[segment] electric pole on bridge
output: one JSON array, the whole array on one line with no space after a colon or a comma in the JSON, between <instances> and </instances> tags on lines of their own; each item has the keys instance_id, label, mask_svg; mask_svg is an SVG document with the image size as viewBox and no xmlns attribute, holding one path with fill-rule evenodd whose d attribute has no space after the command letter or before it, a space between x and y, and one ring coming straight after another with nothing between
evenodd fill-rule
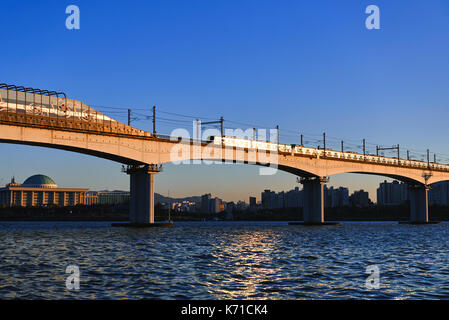
<instances>
[{"instance_id":1,"label":"electric pole on bridge","mask_svg":"<svg viewBox=\"0 0 449 320\"><path fill-rule=\"evenodd\" d=\"M222 139L224 135L223 129L224 130L223 126L224 120L222 115L220 118L220 125L221 135Z\"/></svg>"},{"instance_id":2,"label":"electric pole on bridge","mask_svg":"<svg viewBox=\"0 0 449 320\"><path fill-rule=\"evenodd\" d=\"M363 151L364 161L366 158L365 159L366 152L366 146L365 139L363 139Z\"/></svg>"},{"instance_id":3,"label":"electric pole on bridge","mask_svg":"<svg viewBox=\"0 0 449 320\"><path fill-rule=\"evenodd\" d=\"M323 142L324 156L326 156L326 136L324 131L323 133Z\"/></svg>"},{"instance_id":4,"label":"electric pole on bridge","mask_svg":"<svg viewBox=\"0 0 449 320\"><path fill-rule=\"evenodd\" d=\"M156 106L154 105L152 109L153 111L153 120L152 118L153 124L153 135L156 135Z\"/></svg>"},{"instance_id":5,"label":"electric pole on bridge","mask_svg":"<svg viewBox=\"0 0 449 320\"><path fill-rule=\"evenodd\" d=\"M224 135L224 120L222 116L221 116L219 120L217 121L202 122L203 125L210 124L220 124L220 127L221 137L225 136Z\"/></svg>"},{"instance_id":6,"label":"electric pole on bridge","mask_svg":"<svg viewBox=\"0 0 449 320\"><path fill-rule=\"evenodd\" d=\"M276 125L277 136L277 140L276 142L279 146L279 125Z\"/></svg>"},{"instance_id":7,"label":"electric pole on bridge","mask_svg":"<svg viewBox=\"0 0 449 320\"><path fill-rule=\"evenodd\" d=\"M132 125L131 124L131 109L128 109L128 126Z\"/></svg>"},{"instance_id":8,"label":"electric pole on bridge","mask_svg":"<svg viewBox=\"0 0 449 320\"><path fill-rule=\"evenodd\" d=\"M384 147L376 146L376 153L377 157L379 155L379 151L384 150L397 150L397 158L399 162L400 156L400 152L399 143L398 145L390 147Z\"/></svg>"}]
</instances>

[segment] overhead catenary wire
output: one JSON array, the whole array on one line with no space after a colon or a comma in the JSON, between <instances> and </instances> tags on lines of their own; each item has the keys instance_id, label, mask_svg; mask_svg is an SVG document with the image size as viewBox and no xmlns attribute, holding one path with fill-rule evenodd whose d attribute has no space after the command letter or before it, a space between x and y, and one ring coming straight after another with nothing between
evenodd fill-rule
<instances>
[{"instance_id":1,"label":"overhead catenary wire","mask_svg":"<svg viewBox=\"0 0 449 320\"><path fill-rule=\"evenodd\" d=\"M180 126L188 126L192 131L195 125L194 121L206 122L210 120L217 120L218 117L202 116L197 116L190 114L185 114L157 109L155 113L157 122L165 129L171 128L176 129ZM145 112L151 112L151 107L137 107L131 108L115 106L95 105L90 105L100 112L111 115L125 122L127 115L127 110L131 109L132 115L131 122L137 122L152 121L154 116ZM322 133L312 133L281 127L279 134L279 139L295 144L300 144L300 135L302 135L302 140L305 145L309 145L313 147L323 146ZM362 139L346 138L337 137L332 135L326 135L326 149L341 150L341 141L344 141L344 151L359 151L363 150ZM224 129L245 130L236 126L243 126L249 129L257 128L259 130L263 129L271 129L275 130L275 125L260 124L241 121L230 119L224 119ZM400 155L404 155L408 153L410 159L426 159L426 150L420 150L401 145L400 151ZM381 146L389 146L392 144L376 143L367 140L365 143L365 150L366 154L374 154L372 147ZM437 152L432 152L432 160L436 157L438 161L449 161L449 154ZM219 129L218 125L211 125L201 124L202 127L214 128ZM267 139L270 140L270 132L267 130ZM258 141L261 138L258 134ZM389 151L382 154L389 154Z\"/></svg>"}]
</instances>

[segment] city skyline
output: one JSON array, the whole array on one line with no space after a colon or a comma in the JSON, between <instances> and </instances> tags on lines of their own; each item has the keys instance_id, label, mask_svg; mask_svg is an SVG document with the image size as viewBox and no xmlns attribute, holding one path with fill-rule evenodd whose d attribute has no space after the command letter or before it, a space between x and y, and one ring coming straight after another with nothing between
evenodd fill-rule
<instances>
[{"instance_id":1,"label":"city skyline","mask_svg":"<svg viewBox=\"0 0 449 320\"><path fill-rule=\"evenodd\" d=\"M243 198L236 200L233 199L229 200L225 199L219 194L213 194L215 199L215 197L221 201L224 201L228 203L233 202L243 202L248 204L251 202L251 198L255 199L256 203L261 204L264 192L281 193L285 193L286 194L291 191L297 190L302 191L303 189L301 185L296 186L289 190L288 189L277 191L265 188L261 191L250 194L248 198L244 199ZM346 200L344 201L348 202L351 196L358 192L366 192L363 189L351 191L347 187L341 186L335 188L326 184L324 188L325 193L330 191L331 192L334 190L338 191L342 189L347 190ZM127 189L113 189L107 188L94 190L90 188L86 188L86 186L82 186L86 191L88 193L96 193L107 192L111 193L116 192L122 193L123 192L129 192L129 188ZM208 194L211 195L211 193L199 194L186 194L185 196L179 197L168 194L161 193L155 192L162 196L175 200L187 198L197 197L201 197ZM7 186L11 184L21 185L20 178L19 180L15 175L11 176L11 180L3 185L1 183L6 179L0 178L0 189ZM388 184L392 185L399 184L402 186L406 186L406 184L398 182L397 180L391 179L393 181L389 184L386 179L378 185L380 186L376 189L378 194L380 189L384 184ZM35 174L30 177L39 176L43 176L40 174ZM325 202L328 201L325 195ZM53 181L53 177L49 179ZM369 196L368 200L372 200ZM28 180L29 178L24 180Z\"/></svg>"}]
</instances>

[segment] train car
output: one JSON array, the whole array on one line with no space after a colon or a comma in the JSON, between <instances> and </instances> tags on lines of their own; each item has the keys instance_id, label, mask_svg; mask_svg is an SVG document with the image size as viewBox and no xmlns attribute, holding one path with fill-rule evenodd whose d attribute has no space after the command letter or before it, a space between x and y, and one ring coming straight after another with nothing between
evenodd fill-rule
<instances>
[{"instance_id":1,"label":"train car","mask_svg":"<svg viewBox=\"0 0 449 320\"><path fill-rule=\"evenodd\" d=\"M11 90L0 89L0 112L6 111L21 114L25 114L70 119L98 122L109 123L117 121L77 100L28 92L19 92Z\"/></svg>"},{"instance_id":2,"label":"train car","mask_svg":"<svg viewBox=\"0 0 449 320\"><path fill-rule=\"evenodd\" d=\"M403 165L418 168L427 168L428 166L427 162L415 160L407 160L375 155L365 155L350 151L344 152L328 149L325 150L321 149L306 147L299 145L292 144L290 145L247 139L242 139L234 137L211 137L210 140L217 145L222 144L225 146L241 148L253 148L259 150L272 151L285 153L289 153L295 155L303 155L315 157L320 157L324 156L339 159L357 161L366 161L374 163L390 165ZM449 165L437 164L433 163L429 166L434 169L445 170L449 170Z\"/></svg>"}]
</instances>

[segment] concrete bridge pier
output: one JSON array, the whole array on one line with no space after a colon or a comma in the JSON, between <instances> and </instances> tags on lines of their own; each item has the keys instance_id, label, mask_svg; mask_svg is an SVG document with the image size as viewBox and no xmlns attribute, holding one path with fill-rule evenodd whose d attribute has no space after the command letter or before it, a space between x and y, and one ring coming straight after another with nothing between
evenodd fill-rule
<instances>
[{"instance_id":1,"label":"concrete bridge pier","mask_svg":"<svg viewBox=\"0 0 449 320\"><path fill-rule=\"evenodd\" d=\"M130 222L133 224L154 224L154 175L160 171L156 168L148 165L143 166L133 166L128 168L127 172L130 176L130 195L129 214Z\"/></svg>"},{"instance_id":2,"label":"concrete bridge pier","mask_svg":"<svg viewBox=\"0 0 449 320\"><path fill-rule=\"evenodd\" d=\"M429 186L422 184L410 184L409 187L410 209L410 223L419 224L424 224L429 223L428 202L428 194Z\"/></svg>"},{"instance_id":3,"label":"concrete bridge pier","mask_svg":"<svg viewBox=\"0 0 449 320\"><path fill-rule=\"evenodd\" d=\"M305 178L301 178L300 182L303 184L303 209L304 223L296 223L292 222L289 224L319 225L334 224L337 223L329 223L324 221L324 184L328 182L328 179L321 177L309 177Z\"/></svg>"},{"instance_id":4,"label":"concrete bridge pier","mask_svg":"<svg viewBox=\"0 0 449 320\"><path fill-rule=\"evenodd\" d=\"M303 208L304 224L320 224L324 223L324 185L328 180L324 178L317 177L313 178L302 178L301 182L303 185Z\"/></svg>"},{"instance_id":5,"label":"concrete bridge pier","mask_svg":"<svg viewBox=\"0 0 449 320\"><path fill-rule=\"evenodd\" d=\"M339 225L335 222L324 222L324 186L328 181L328 179L323 177L308 177L306 178L301 178L301 183L303 186L303 208L304 222L291 222L288 224L295 225L299 224L302 225Z\"/></svg>"},{"instance_id":6,"label":"concrete bridge pier","mask_svg":"<svg viewBox=\"0 0 449 320\"><path fill-rule=\"evenodd\" d=\"M138 165L136 166L131 166L127 168L126 173L130 175L130 192L129 215L130 223L126 223L112 224L115 226L142 227L165 226L171 226L173 223L154 223L154 175L161 171L156 165Z\"/></svg>"}]
</instances>

